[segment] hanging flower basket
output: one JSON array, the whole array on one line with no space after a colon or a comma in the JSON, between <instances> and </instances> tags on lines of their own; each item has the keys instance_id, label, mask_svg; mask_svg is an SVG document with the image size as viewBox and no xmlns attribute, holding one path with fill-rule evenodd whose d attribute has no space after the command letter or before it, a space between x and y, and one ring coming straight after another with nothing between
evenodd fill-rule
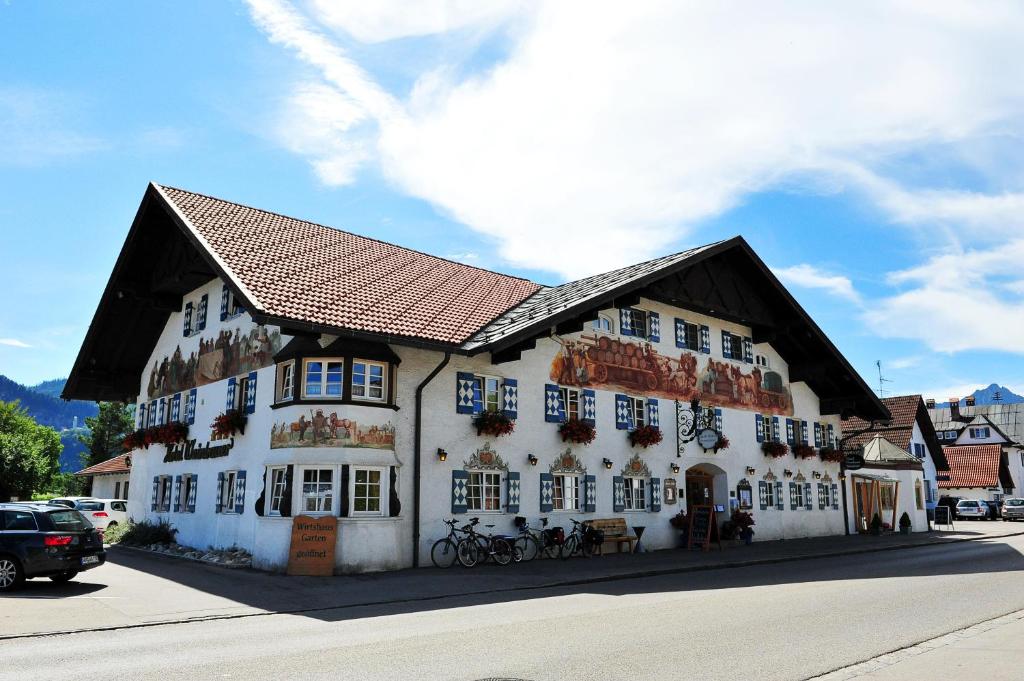
<instances>
[{"instance_id":1,"label":"hanging flower basket","mask_svg":"<svg viewBox=\"0 0 1024 681\"><path fill-rule=\"evenodd\" d=\"M713 448L716 453L721 450L729 449L731 443L729 439L724 435L720 434L718 441L714 448Z\"/></svg>"},{"instance_id":2,"label":"hanging flower basket","mask_svg":"<svg viewBox=\"0 0 1024 681\"><path fill-rule=\"evenodd\" d=\"M563 442L571 442L579 444L588 445L595 439L596 431L593 425L576 418L571 418L559 425L559 432L562 438Z\"/></svg>"},{"instance_id":3,"label":"hanging flower basket","mask_svg":"<svg viewBox=\"0 0 1024 681\"><path fill-rule=\"evenodd\" d=\"M822 461L831 462L842 462L845 458L842 452L831 446L821 448L819 455Z\"/></svg>"},{"instance_id":4,"label":"hanging flower basket","mask_svg":"<svg viewBox=\"0 0 1024 681\"><path fill-rule=\"evenodd\" d=\"M244 434L245 427L247 422L247 416L237 409L231 409L217 416L211 426L214 438L225 438L233 435L236 433Z\"/></svg>"},{"instance_id":5,"label":"hanging flower basket","mask_svg":"<svg viewBox=\"0 0 1024 681\"><path fill-rule=\"evenodd\" d=\"M762 445L762 451L766 457L779 458L785 456L789 450L788 445L784 443L772 442L764 442Z\"/></svg>"},{"instance_id":6,"label":"hanging flower basket","mask_svg":"<svg viewBox=\"0 0 1024 681\"><path fill-rule=\"evenodd\" d=\"M189 431L188 425L180 422L173 422L158 427L158 431L156 435L158 442L167 445L171 445L183 442L187 439Z\"/></svg>"},{"instance_id":7,"label":"hanging flower basket","mask_svg":"<svg viewBox=\"0 0 1024 681\"><path fill-rule=\"evenodd\" d=\"M473 424L477 431L478 436L483 435L487 435L495 437L499 437L513 432L515 427L515 422L504 413L496 411L483 411L473 419Z\"/></svg>"},{"instance_id":8,"label":"hanging flower basket","mask_svg":"<svg viewBox=\"0 0 1024 681\"><path fill-rule=\"evenodd\" d=\"M793 449L793 453L795 457L803 459L809 459L815 457L817 453L813 447L805 444L795 445Z\"/></svg>"},{"instance_id":9,"label":"hanging flower basket","mask_svg":"<svg viewBox=\"0 0 1024 681\"><path fill-rule=\"evenodd\" d=\"M649 425L643 425L629 432L628 436L632 446L641 446L646 448L659 443L662 441L662 434L659 428Z\"/></svg>"},{"instance_id":10,"label":"hanging flower basket","mask_svg":"<svg viewBox=\"0 0 1024 681\"><path fill-rule=\"evenodd\" d=\"M145 429L139 429L127 435L123 441L123 447L125 451L129 451L143 448L148 446L145 441Z\"/></svg>"}]
</instances>

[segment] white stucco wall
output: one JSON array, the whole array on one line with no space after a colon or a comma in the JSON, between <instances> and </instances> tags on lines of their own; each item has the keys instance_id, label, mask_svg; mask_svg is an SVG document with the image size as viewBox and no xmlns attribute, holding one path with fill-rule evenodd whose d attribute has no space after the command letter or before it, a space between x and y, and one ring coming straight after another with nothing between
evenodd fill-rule
<instances>
[{"instance_id":1,"label":"white stucco wall","mask_svg":"<svg viewBox=\"0 0 1024 681\"><path fill-rule=\"evenodd\" d=\"M923 446L926 454L922 460L923 468L923 477L925 486L931 490L930 498L926 496L926 507L932 510L938 501L937 470L935 464L930 454L927 443L919 425L915 420L913 427L910 443L910 453L914 454L915 444Z\"/></svg>"},{"instance_id":2,"label":"white stucco wall","mask_svg":"<svg viewBox=\"0 0 1024 681\"><path fill-rule=\"evenodd\" d=\"M127 474L115 474L94 476L92 482L91 495L96 498L103 499L109 499L126 498L121 490L129 479L129 475ZM119 496L115 495L115 487L117 487Z\"/></svg>"}]
</instances>

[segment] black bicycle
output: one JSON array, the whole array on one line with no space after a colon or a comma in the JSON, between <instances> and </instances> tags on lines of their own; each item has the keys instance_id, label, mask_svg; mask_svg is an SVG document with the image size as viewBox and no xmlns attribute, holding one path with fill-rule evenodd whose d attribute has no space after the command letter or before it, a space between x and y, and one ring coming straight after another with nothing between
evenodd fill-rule
<instances>
[{"instance_id":1,"label":"black bicycle","mask_svg":"<svg viewBox=\"0 0 1024 681\"><path fill-rule=\"evenodd\" d=\"M516 553L515 560L520 561L529 561L541 556L548 558L555 558L559 553L559 546L552 531L546 529L548 524L548 518L541 518L540 522L542 527L541 531L535 531L524 518L517 516L516 523L519 530L519 535L514 542Z\"/></svg>"},{"instance_id":2,"label":"black bicycle","mask_svg":"<svg viewBox=\"0 0 1024 681\"><path fill-rule=\"evenodd\" d=\"M515 559L516 550L510 537L503 535L478 533L474 527L479 524L479 518L472 518L469 524L463 528L467 535L458 542L457 551L458 562L465 567L472 567L489 559L500 565L507 565ZM484 526L492 529L495 525L489 524Z\"/></svg>"},{"instance_id":3,"label":"black bicycle","mask_svg":"<svg viewBox=\"0 0 1024 681\"><path fill-rule=\"evenodd\" d=\"M588 558L592 556L595 551L604 541L604 533L574 519L570 519L573 525L572 530L561 546L559 554L563 560L579 553Z\"/></svg>"},{"instance_id":4,"label":"black bicycle","mask_svg":"<svg viewBox=\"0 0 1024 681\"><path fill-rule=\"evenodd\" d=\"M450 568L458 559L458 546L461 539L460 534L467 534L470 526L468 525L460 529L456 527L456 520L454 519L442 521L448 526L448 536L434 543L431 550L431 560L436 567L443 568Z\"/></svg>"}]
</instances>

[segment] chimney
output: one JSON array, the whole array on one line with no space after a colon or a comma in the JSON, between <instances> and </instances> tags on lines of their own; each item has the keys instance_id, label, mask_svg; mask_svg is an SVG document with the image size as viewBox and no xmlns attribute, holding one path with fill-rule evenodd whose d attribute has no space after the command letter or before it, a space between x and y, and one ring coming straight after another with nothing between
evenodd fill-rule
<instances>
[{"instance_id":1,"label":"chimney","mask_svg":"<svg viewBox=\"0 0 1024 681\"><path fill-rule=\"evenodd\" d=\"M960 411L959 398L951 397L949 399L951 420L956 420L960 418Z\"/></svg>"},{"instance_id":2,"label":"chimney","mask_svg":"<svg viewBox=\"0 0 1024 681\"><path fill-rule=\"evenodd\" d=\"M926 401L926 408L929 409L934 409L936 406L936 400L933 398L928 398Z\"/></svg>"},{"instance_id":3,"label":"chimney","mask_svg":"<svg viewBox=\"0 0 1024 681\"><path fill-rule=\"evenodd\" d=\"M968 407L974 407L976 403L976 398L973 396L969 396L965 398L965 406Z\"/></svg>"}]
</instances>

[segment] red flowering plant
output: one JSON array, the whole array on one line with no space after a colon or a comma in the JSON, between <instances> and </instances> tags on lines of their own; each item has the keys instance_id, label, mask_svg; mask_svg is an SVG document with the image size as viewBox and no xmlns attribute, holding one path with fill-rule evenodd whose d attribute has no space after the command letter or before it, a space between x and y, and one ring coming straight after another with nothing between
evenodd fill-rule
<instances>
[{"instance_id":1,"label":"red flowering plant","mask_svg":"<svg viewBox=\"0 0 1024 681\"><path fill-rule=\"evenodd\" d=\"M499 437L513 432L515 427L515 421L503 412L497 411L483 411L476 416L473 420L473 424L477 431L478 436L486 434L495 437Z\"/></svg>"},{"instance_id":2,"label":"red flowering plant","mask_svg":"<svg viewBox=\"0 0 1024 681\"><path fill-rule=\"evenodd\" d=\"M661 442L663 438L659 428L649 425L643 425L629 432L628 436L632 446L641 446L646 448Z\"/></svg>"},{"instance_id":3,"label":"red flowering plant","mask_svg":"<svg viewBox=\"0 0 1024 681\"><path fill-rule=\"evenodd\" d=\"M213 436L218 439L225 438L233 435L237 432L243 435L247 420L247 416L237 409L231 409L217 416L211 426L213 432Z\"/></svg>"},{"instance_id":4,"label":"red flowering plant","mask_svg":"<svg viewBox=\"0 0 1024 681\"><path fill-rule=\"evenodd\" d=\"M145 442L145 429L139 429L127 434L123 441L123 447L125 451L129 451L147 446Z\"/></svg>"},{"instance_id":5,"label":"red flowering plant","mask_svg":"<svg viewBox=\"0 0 1024 681\"><path fill-rule=\"evenodd\" d=\"M803 459L809 459L815 457L817 453L814 448L806 444L798 444L793 449L793 453L795 457Z\"/></svg>"},{"instance_id":6,"label":"red flowering plant","mask_svg":"<svg viewBox=\"0 0 1024 681\"><path fill-rule=\"evenodd\" d=\"M822 461L831 462L842 462L845 457L841 451L831 446L821 447L819 454Z\"/></svg>"},{"instance_id":7,"label":"red flowering plant","mask_svg":"<svg viewBox=\"0 0 1024 681\"><path fill-rule=\"evenodd\" d=\"M571 418L559 425L559 432L564 443L570 441L579 444L588 445L596 438L596 431L593 425L577 418Z\"/></svg>"},{"instance_id":8,"label":"red flowering plant","mask_svg":"<svg viewBox=\"0 0 1024 681\"><path fill-rule=\"evenodd\" d=\"M785 456L789 450L788 445L784 443L767 441L762 444L762 451L764 455L774 458L779 458Z\"/></svg>"},{"instance_id":9,"label":"red flowering plant","mask_svg":"<svg viewBox=\"0 0 1024 681\"><path fill-rule=\"evenodd\" d=\"M172 422L157 427L156 441L166 445L173 445L184 441L188 438L189 430L188 425L181 422Z\"/></svg>"},{"instance_id":10,"label":"red flowering plant","mask_svg":"<svg viewBox=\"0 0 1024 681\"><path fill-rule=\"evenodd\" d=\"M714 448L714 450L716 453L721 450L729 449L731 443L727 436L720 434L719 435L718 441Z\"/></svg>"}]
</instances>

